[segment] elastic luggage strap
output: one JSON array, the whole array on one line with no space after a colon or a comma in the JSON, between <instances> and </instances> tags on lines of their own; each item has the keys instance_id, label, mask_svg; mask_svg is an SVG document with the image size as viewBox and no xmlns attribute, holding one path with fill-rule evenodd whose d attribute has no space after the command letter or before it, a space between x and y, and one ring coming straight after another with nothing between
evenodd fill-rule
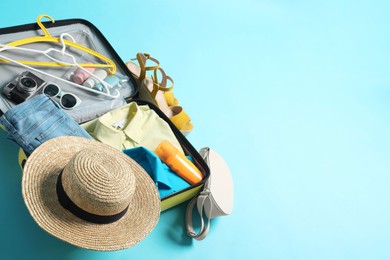
<instances>
[{"instance_id":1,"label":"elastic luggage strap","mask_svg":"<svg viewBox=\"0 0 390 260\"><path fill-rule=\"evenodd\" d=\"M211 222L210 216L212 216L213 205L211 199L211 193L206 182L205 187L206 187L198 196L193 198L188 205L186 211L186 223L187 233L189 236L198 240L203 240L207 235L209 230L210 224L210 220ZM201 222L201 226L198 234L194 231L192 217L194 205L197 204L197 208ZM203 211L205 204L205 200L209 200L210 208L204 210L209 210L209 214L205 214L206 216L204 216ZM205 226L205 221L207 223Z\"/></svg>"}]
</instances>

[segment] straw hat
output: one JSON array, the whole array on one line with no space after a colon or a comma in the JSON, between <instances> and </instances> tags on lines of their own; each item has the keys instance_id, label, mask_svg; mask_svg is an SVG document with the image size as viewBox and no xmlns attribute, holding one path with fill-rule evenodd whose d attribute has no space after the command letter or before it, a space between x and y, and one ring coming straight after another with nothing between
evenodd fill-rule
<instances>
[{"instance_id":1,"label":"straw hat","mask_svg":"<svg viewBox=\"0 0 390 260\"><path fill-rule=\"evenodd\" d=\"M79 137L66 136L52 139L39 146L29 157L25 166L22 181L22 191L26 206L37 224L49 233L67 242L83 248L106 251L122 249L130 247L141 241L156 225L160 215L160 198L155 184L146 172L133 160L114 148L96 141Z\"/></svg>"}]
</instances>

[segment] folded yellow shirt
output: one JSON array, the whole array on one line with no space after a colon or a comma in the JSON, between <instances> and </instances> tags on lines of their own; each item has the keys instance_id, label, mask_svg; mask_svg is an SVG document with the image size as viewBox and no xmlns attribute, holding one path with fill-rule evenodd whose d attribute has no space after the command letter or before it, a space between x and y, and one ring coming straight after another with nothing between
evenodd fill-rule
<instances>
[{"instance_id":1,"label":"folded yellow shirt","mask_svg":"<svg viewBox=\"0 0 390 260\"><path fill-rule=\"evenodd\" d=\"M182 148L167 122L162 119L151 109L146 105L139 106L134 102L133 102L109 112L94 120L88 122L81 125L92 137L101 142L109 145L119 150L127 149L142 146L154 151L159 144L164 140L167 140L182 152L183 152Z\"/></svg>"}]
</instances>

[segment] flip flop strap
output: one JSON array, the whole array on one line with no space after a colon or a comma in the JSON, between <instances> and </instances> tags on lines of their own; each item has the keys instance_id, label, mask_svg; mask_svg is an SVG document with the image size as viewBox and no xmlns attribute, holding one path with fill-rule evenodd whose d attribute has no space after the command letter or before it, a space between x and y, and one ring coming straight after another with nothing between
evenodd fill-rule
<instances>
[{"instance_id":1,"label":"flip flop strap","mask_svg":"<svg viewBox=\"0 0 390 260\"><path fill-rule=\"evenodd\" d=\"M181 129L187 124L191 121L191 120L188 114L179 106L172 106L171 109L174 113L175 115L170 118L170 119L175 126L179 129Z\"/></svg>"},{"instance_id":2,"label":"flip flop strap","mask_svg":"<svg viewBox=\"0 0 390 260\"><path fill-rule=\"evenodd\" d=\"M142 82L142 81L146 76L146 71L150 71L152 70L156 71L159 68L160 64L158 60L150 56L150 54L146 53L137 53L136 58L130 60L137 60L139 64L141 70L139 78L140 81ZM148 60L150 60L157 64L153 66L146 66L146 64Z\"/></svg>"},{"instance_id":3,"label":"flip flop strap","mask_svg":"<svg viewBox=\"0 0 390 260\"><path fill-rule=\"evenodd\" d=\"M173 79L169 76L167 76L165 72L162 68L157 68L159 69L154 70L154 76L152 77L154 82L158 88L158 90L160 90L164 92L171 91L174 87L174 83ZM158 82L158 79L157 70L159 70L162 76L161 82ZM167 79L168 80L173 84L169 87L166 87L167 83Z\"/></svg>"}]
</instances>

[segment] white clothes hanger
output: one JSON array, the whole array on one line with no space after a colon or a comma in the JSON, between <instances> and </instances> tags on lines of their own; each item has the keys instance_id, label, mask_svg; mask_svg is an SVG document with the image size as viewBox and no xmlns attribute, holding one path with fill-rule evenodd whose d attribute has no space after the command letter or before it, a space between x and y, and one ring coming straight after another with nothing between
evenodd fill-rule
<instances>
[{"instance_id":1,"label":"white clothes hanger","mask_svg":"<svg viewBox=\"0 0 390 260\"><path fill-rule=\"evenodd\" d=\"M53 48L49 48L43 51L39 50L22 47L12 46L0 44L0 52L3 52L7 50L18 50L42 54L48 58L56 62L70 66L76 67L80 69L98 81L103 85L105 92L98 91L75 83L65 79L61 78L40 70L32 67L0 54L0 58L7 60L13 63L26 68L33 71L37 72L64 82L81 89L100 95L112 98L117 98L121 95L118 89L114 89L115 94L111 94L109 88L113 89L113 86L104 81L77 63L74 56L66 52L66 45L64 41L64 37L66 36L72 39L73 42L75 42L74 38L68 33L64 33L60 35L60 39L62 44L62 49L60 50ZM55 52L65 56L71 58L72 63L67 62L59 60L48 54L52 52Z\"/></svg>"}]
</instances>

